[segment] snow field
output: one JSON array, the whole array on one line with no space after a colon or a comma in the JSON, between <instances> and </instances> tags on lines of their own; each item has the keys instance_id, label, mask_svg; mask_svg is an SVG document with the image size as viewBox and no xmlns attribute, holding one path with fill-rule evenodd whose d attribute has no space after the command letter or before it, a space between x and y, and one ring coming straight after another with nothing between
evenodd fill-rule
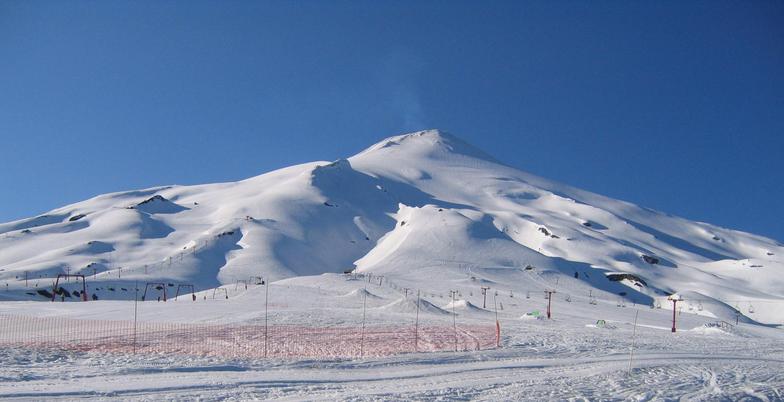
<instances>
[{"instance_id":1,"label":"snow field","mask_svg":"<svg viewBox=\"0 0 784 402\"><path fill-rule=\"evenodd\" d=\"M69 399L82 398L137 400L162 399L377 400L432 399L521 400L563 399L582 400L610 399L653 400L687 398L691 400L715 400L738 399L781 400L784 383L784 336L780 330L752 324L734 325L723 331L713 318L683 312L678 317L679 332L672 334L669 327L671 311L640 306L618 307L612 300L600 300L596 303L555 300L552 320L520 320L524 313L544 309L546 300L540 295L529 298L490 293L505 305L498 313L502 328L501 348L475 350L468 341L466 351L452 352L452 337L440 338L444 347L435 353L411 352L395 355L370 352L385 343L411 346L410 329L416 317L400 300L402 293L390 286L378 286L336 275L291 279L270 286L269 328L286 327L303 334L302 342L314 343L306 328L361 328L363 298L366 305L367 355L357 356L356 334L332 333L347 340L348 354L332 356L320 349L317 357L275 355L265 358L256 354L263 346L260 341L246 351L239 346L224 354L193 353L195 328L244 328L239 332L215 333L217 345L235 345L236 335L258 340L263 331L264 286L241 289L227 300L222 298L138 303L142 332L139 344L149 344L150 350L105 350L5 347L0 357L0 397L7 399ZM20 302L0 304L3 317L12 312L54 324L64 320L76 323L86 319L106 322L133 314L133 301L101 301L61 303ZM492 343L495 312L466 309L464 303L454 303L458 315L419 312L422 322L443 324L439 328L451 329L448 324L453 317L460 328L478 325L492 330L487 334ZM629 363L633 319L636 310L639 315L631 374ZM465 301L481 307L482 296L464 287ZM449 312L451 300L428 297L429 301ZM79 339L83 332L78 326L60 330ZM303 343L292 341L278 346L303 350ZM382 329L378 344L374 340L374 328ZM244 314L226 314L244 305ZM399 311L390 311L390 305L405 307ZM600 318L611 325L596 326ZM384 278L398 284L401 278ZM26 330L18 325L15 334ZM421 293L438 293L436 288ZM426 335L428 325L419 328Z\"/></svg>"}]
</instances>

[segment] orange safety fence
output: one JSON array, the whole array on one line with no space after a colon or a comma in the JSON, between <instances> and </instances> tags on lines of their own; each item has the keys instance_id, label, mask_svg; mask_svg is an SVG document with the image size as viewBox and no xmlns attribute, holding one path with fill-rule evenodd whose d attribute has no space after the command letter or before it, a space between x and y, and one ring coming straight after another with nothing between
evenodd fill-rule
<instances>
[{"instance_id":1,"label":"orange safety fence","mask_svg":"<svg viewBox=\"0 0 784 402\"><path fill-rule=\"evenodd\" d=\"M492 349L498 346L500 328L495 325L454 325L445 323L438 325L393 324L314 326L293 325L225 324L200 324L165 322L73 319L61 317L34 317L3 314L0 318L0 346L37 349L52 349L73 351L135 354L168 354L238 358L340 358L366 356L383 356L415 352L462 351Z\"/></svg>"}]
</instances>

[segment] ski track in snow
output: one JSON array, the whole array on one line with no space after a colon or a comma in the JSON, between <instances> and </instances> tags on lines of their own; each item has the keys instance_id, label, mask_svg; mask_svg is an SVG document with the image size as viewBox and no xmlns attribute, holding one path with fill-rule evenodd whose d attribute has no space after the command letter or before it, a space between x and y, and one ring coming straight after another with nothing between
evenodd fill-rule
<instances>
[{"instance_id":1,"label":"ski track in snow","mask_svg":"<svg viewBox=\"0 0 784 402\"><path fill-rule=\"evenodd\" d=\"M659 398L681 398L685 400L738 399L744 396L756 396L776 400L784 397L779 390L784 386L783 359L762 359L735 355L713 355L640 353L631 376L627 374L628 355L585 357L516 358L496 355L491 361L472 361L472 357L446 357L446 361L433 364L426 358L421 360L353 361L329 364L293 363L271 366L236 363L225 365L189 366L187 362L167 362L166 367L154 368L131 360L123 362L107 361L118 372L103 374L100 366L94 369L66 364L70 359L45 363L45 368L32 367L18 384L0 383L0 397L7 399L67 399L81 397L136 399L175 399L179 398L292 400L309 399L384 399L401 400L446 398L495 400L502 399L616 399L651 400ZM80 375L62 376L58 371L79 370ZM5 361L6 370L12 367Z\"/></svg>"}]
</instances>

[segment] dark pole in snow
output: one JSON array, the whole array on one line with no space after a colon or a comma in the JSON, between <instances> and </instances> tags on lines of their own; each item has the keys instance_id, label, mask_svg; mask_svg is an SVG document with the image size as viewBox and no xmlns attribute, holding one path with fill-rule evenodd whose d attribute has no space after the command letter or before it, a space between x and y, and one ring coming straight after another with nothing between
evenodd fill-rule
<instances>
[{"instance_id":1,"label":"dark pole in snow","mask_svg":"<svg viewBox=\"0 0 784 402\"><path fill-rule=\"evenodd\" d=\"M365 328L366 311L366 307L367 291L365 287L363 294L363 315L361 332L360 345L360 357L363 357L364 336Z\"/></svg>"},{"instance_id":2,"label":"dark pole in snow","mask_svg":"<svg viewBox=\"0 0 784 402\"><path fill-rule=\"evenodd\" d=\"M496 347L500 347L500 323L498 319L497 300L498 293L499 292L495 291L493 300L494 304L495 315L496 325Z\"/></svg>"},{"instance_id":3,"label":"dark pole in snow","mask_svg":"<svg viewBox=\"0 0 784 402\"><path fill-rule=\"evenodd\" d=\"M268 352L268 299L269 283L269 279L267 279L266 283L265 294L265 319L264 342L264 356L266 359Z\"/></svg>"},{"instance_id":4,"label":"dark pole in snow","mask_svg":"<svg viewBox=\"0 0 784 402\"><path fill-rule=\"evenodd\" d=\"M57 278L53 286L52 299L52 303L53 301L54 303L57 292L59 281L60 275L58 274Z\"/></svg>"},{"instance_id":5,"label":"dark pole in snow","mask_svg":"<svg viewBox=\"0 0 784 402\"><path fill-rule=\"evenodd\" d=\"M547 309L547 318L550 319L551 317L551 308L552 294L556 292L553 290L548 290L547 292L546 290L548 302Z\"/></svg>"},{"instance_id":6,"label":"dark pole in snow","mask_svg":"<svg viewBox=\"0 0 784 402\"><path fill-rule=\"evenodd\" d=\"M420 296L420 292L418 289L417 294L416 314L415 329L414 350L416 353L418 350L418 324L419 310Z\"/></svg>"},{"instance_id":7,"label":"dark pole in snow","mask_svg":"<svg viewBox=\"0 0 784 402\"><path fill-rule=\"evenodd\" d=\"M676 331L676 304L678 300L676 299L671 299L671 300L673 303L673 308L672 327L671 332L675 333Z\"/></svg>"},{"instance_id":8,"label":"dark pole in snow","mask_svg":"<svg viewBox=\"0 0 784 402\"><path fill-rule=\"evenodd\" d=\"M498 320L497 300L498 292L499 291L495 291L494 294L494 299L493 297L495 316L497 322Z\"/></svg>"},{"instance_id":9,"label":"dark pole in snow","mask_svg":"<svg viewBox=\"0 0 784 402\"><path fill-rule=\"evenodd\" d=\"M134 313L134 320L133 343L133 353L136 354L136 348L137 326L137 320L138 298L138 281L136 281L135 284L135 290Z\"/></svg>"},{"instance_id":10,"label":"dark pole in snow","mask_svg":"<svg viewBox=\"0 0 784 402\"><path fill-rule=\"evenodd\" d=\"M550 319L551 317L551 307L552 293L550 292L548 292L548 299L547 314L547 318Z\"/></svg>"},{"instance_id":11,"label":"dark pole in snow","mask_svg":"<svg viewBox=\"0 0 784 402\"><path fill-rule=\"evenodd\" d=\"M457 353L458 347L458 340L456 326L456 322L455 301L455 296L457 292L456 290L450 290L452 301L453 323L453 329L455 346L455 350Z\"/></svg>"},{"instance_id":12,"label":"dark pole in snow","mask_svg":"<svg viewBox=\"0 0 784 402\"><path fill-rule=\"evenodd\" d=\"M487 290L490 288L482 285L481 290L483 297L483 308L486 308L486 300Z\"/></svg>"}]
</instances>

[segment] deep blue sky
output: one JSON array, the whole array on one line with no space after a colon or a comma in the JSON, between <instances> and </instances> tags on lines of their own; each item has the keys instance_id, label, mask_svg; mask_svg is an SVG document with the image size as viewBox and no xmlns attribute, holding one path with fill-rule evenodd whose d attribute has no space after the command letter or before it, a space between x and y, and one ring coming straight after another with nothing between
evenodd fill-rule
<instances>
[{"instance_id":1,"label":"deep blue sky","mask_svg":"<svg viewBox=\"0 0 784 402\"><path fill-rule=\"evenodd\" d=\"M483 2L433 1L338 2L334 1L241 2L231 1L0 1L0 222L31 216L102 193L165 184L191 184L242 179L291 164L349 156L384 137L424 128L443 128L515 167L592 191L697 220L784 239L784 1L656 1Z\"/></svg>"}]
</instances>

